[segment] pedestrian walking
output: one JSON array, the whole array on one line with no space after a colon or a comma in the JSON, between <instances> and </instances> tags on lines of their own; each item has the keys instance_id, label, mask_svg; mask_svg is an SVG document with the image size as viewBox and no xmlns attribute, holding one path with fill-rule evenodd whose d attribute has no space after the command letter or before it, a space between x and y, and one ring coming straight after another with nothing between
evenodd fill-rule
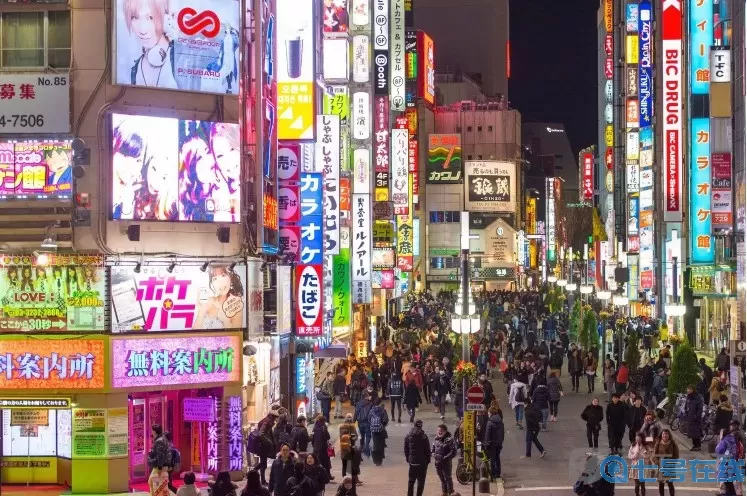
<instances>
[{"instance_id":1,"label":"pedestrian walking","mask_svg":"<svg viewBox=\"0 0 747 496\"><path fill-rule=\"evenodd\" d=\"M373 407L373 403L371 397L367 394L356 404L355 409L354 420L357 422L360 433L360 446L363 454L369 457L370 451L370 447L371 435L370 426L368 422L368 418L370 411Z\"/></svg>"},{"instance_id":2,"label":"pedestrian walking","mask_svg":"<svg viewBox=\"0 0 747 496\"><path fill-rule=\"evenodd\" d=\"M270 469L269 488L274 496L286 496L285 489L287 481L294 475L294 467L296 460L296 454L290 450L290 446L286 444L281 447L280 451L273 462Z\"/></svg>"},{"instance_id":3,"label":"pedestrian walking","mask_svg":"<svg viewBox=\"0 0 747 496\"><path fill-rule=\"evenodd\" d=\"M234 483L231 480L229 472L225 471L221 471L216 476L215 481L209 481L208 484L210 494L214 496L235 496L238 486Z\"/></svg>"},{"instance_id":4,"label":"pedestrian walking","mask_svg":"<svg viewBox=\"0 0 747 496\"><path fill-rule=\"evenodd\" d=\"M330 415L332 399L335 397L334 388L334 377L333 372L329 371L319 387L319 391L317 393L317 399L319 402L321 411L328 424L330 421Z\"/></svg>"},{"instance_id":5,"label":"pedestrian walking","mask_svg":"<svg viewBox=\"0 0 747 496\"><path fill-rule=\"evenodd\" d=\"M433 403L438 406L438 410L440 414L441 421L445 418L446 406L448 404L451 388L451 382L447 377L444 370L437 370L435 379L433 385Z\"/></svg>"},{"instance_id":6,"label":"pedestrian walking","mask_svg":"<svg viewBox=\"0 0 747 496\"><path fill-rule=\"evenodd\" d=\"M419 392L416 384L414 380L410 380L405 390L404 403L410 417L410 423L414 423L415 412L420 403L419 398Z\"/></svg>"},{"instance_id":7,"label":"pedestrian walking","mask_svg":"<svg viewBox=\"0 0 747 496\"><path fill-rule=\"evenodd\" d=\"M643 434L639 433L635 435L628 452L629 465L631 469L630 477L634 480L636 496L645 496L646 492L645 485L645 481L648 477L643 468L635 468L638 462L641 466L650 464L650 449L647 445Z\"/></svg>"},{"instance_id":8,"label":"pedestrian walking","mask_svg":"<svg viewBox=\"0 0 747 496\"><path fill-rule=\"evenodd\" d=\"M303 416L299 416L296 421L296 423L291 432L291 442L290 444L291 450L297 453L303 453L308 452L308 446L311 440L307 427L307 419Z\"/></svg>"},{"instance_id":9,"label":"pedestrian walking","mask_svg":"<svg viewBox=\"0 0 747 496\"><path fill-rule=\"evenodd\" d=\"M539 440L538 435L540 431L540 426L542 413L532 402L529 398L525 398L525 408L524 412L526 421L526 435L525 439L526 443L526 448L525 455L521 458L531 458L531 452L532 442L540 452L540 457L545 457L546 452Z\"/></svg>"},{"instance_id":10,"label":"pedestrian walking","mask_svg":"<svg viewBox=\"0 0 747 496\"><path fill-rule=\"evenodd\" d=\"M355 423L354 422L353 414L347 413L344 422L339 427L340 453L340 457L342 465L342 477L346 476L349 462L353 459L353 449L357 443L358 435Z\"/></svg>"},{"instance_id":11,"label":"pedestrian walking","mask_svg":"<svg viewBox=\"0 0 747 496\"><path fill-rule=\"evenodd\" d=\"M323 496L326 484L330 482L330 479L326 469L320 464L318 458L312 453L308 453L305 458L304 475L310 479L313 483L314 488L316 492L316 496Z\"/></svg>"},{"instance_id":12,"label":"pedestrian walking","mask_svg":"<svg viewBox=\"0 0 747 496\"><path fill-rule=\"evenodd\" d=\"M505 435L505 430L503 422L503 418L498 407L494 405L489 409L488 413L489 417L487 422L483 444L487 452L490 463L491 479L495 480L501 477L501 462L500 458Z\"/></svg>"},{"instance_id":13,"label":"pedestrian walking","mask_svg":"<svg viewBox=\"0 0 747 496\"><path fill-rule=\"evenodd\" d=\"M612 394L612 401L607 405L606 414L609 442L610 453L619 455L622 448L622 441L625 431L626 423L626 405L620 401L620 394L616 392Z\"/></svg>"},{"instance_id":14,"label":"pedestrian walking","mask_svg":"<svg viewBox=\"0 0 747 496\"><path fill-rule=\"evenodd\" d=\"M334 419L343 419L342 408L343 399L346 391L346 386L345 369L340 368L334 379L333 386L334 398L335 402L334 415Z\"/></svg>"},{"instance_id":15,"label":"pedestrian walking","mask_svg":"<svg viewBox=\"0 0 747 496\"><path fill-rule=\"evenodd\" d=\"M421 420L416 420L412 429L405 438L404 445L404 452L405 458L409 466L408 477L408 487L407 496L414 496L414 488L416 481L418 485L416 496L422 496L427 473L427 468L431 461L431 449L429 440L422 428L423 424Z\"/></svg>"},{"instance_id":16,"label":"pedestrian walking","mask_svg":"<svg viewBox=\"0 0 747 496\"><path fill-rule=\"evenodd\" d=\"M615 380L616 372L614 364L610 358L606 358L603 366L604 384L608 396L607 400L608 404L612 399L612 396L615 391Z\"/></svg>"},{"instance_id":17,"label":"pedestrian walking","mask_svg":"<svg viewBox=\"0 0 747 496\"><path fill-rule=\"evenodd\" d=\"M639 431L644 436L644 440L650 448L653 448L654 443L660 436L662 429L661 423L657 419L654 410L647 410L646 415L644 418L644 422Z\"/></svg>"},{"instance_id":18,"label":"pedestrian walking","mask_svg":"<svg viewBox=\"0 0 747 496\"><path fill-rule=\"evenodd\" d=\"M261 484L259 472L252 469L247 472L246 480L246 484L242 491L240 496L271 496L270 491ZM177 496L182 496L182 494L177 493Z\"/></svg>"},{"instance_id":19,"label":"pedestrian walking","mask_svg":"<svg viewBox=\"0 0 747 496\"><path fill-rule=\"evenodd\" d=\"M626 391L628 385L629 375L629 368L626 362L622 361L617 371L615 378L615 391L621 395Z\"/></svg>"},{"instance_id":20,"label":"pedestrian walking","mask_svg":"<svg viewBox=\"0 0 747 496\"><path fill-rule=\"evenodd\" d=\"M557 420L559 403L563 394L563 390L562 385L558 377L552 372L551 372L547 382L547 387L549 395L550 422L556 422Z\"/></svg>"},{"instance_id":21,"label":"pedestrian walking","mask_svg":"<svg viewBox=\"0 0 747 496\"><path fill-rule=\"evenodd\" d=\"M687 395L685 405L685 413L688 437L692 440L693 446L690 451L700 451L702 439L702 424L703 402L702 398L695 390L693 385L687 386Z\"/></svg>"},{"instance_id":22,"label":"pedestrian walking","mask_svg":"<svg viewBox=\"0 0 747 496\"><path fill-rule=\"evenodd\" d=\"M266 478L267 462L268 458L274 458L276 453L275 444L273 433L273 428L277 419L280 415L281 409L280 405L273 405L267 415L258 423L256 441L253 452L258 456L259 460L255 467L259 472L262 484L266 486Z\"/></svg>"},{"instance_id":23,"label":"pedestrian walking","mask_svg":"<svg viewBox=\"0 0 747 496\"><path fill-rule=\"evenodd\" d=\"M573 344L568 355L568 370L572 380L572 392L579 392L580 382L580 378L583 372L583 359L580 350L576 348L576 344Z\"/></svg>"},{"instance_id":24,"label":"pedestrian walking","mask_svg":"<svg viewBox=\"0 0 747 496\"><path fill-rule=\"evenodd\" d=\"M294 466L294 474L286 481L284 496L317 496L317 492L313 481L305 474L306 464L302 461L297 461Z\"/></svg>"},{"instance_id":25,"label":"pedestrian walking","mask_svg":"<svg viewBox=\"0 0 747 496\"><path fill-rule=\"evenodd\" d=\"M635 441L635 437L644 424L647 410L642 404L642 397L639 395L635 397L633 404L627 407L626 422L629 432L629 440L632 446Z\"/></svg>"},{"instance_id":26,"label":"pedestrian walking","mask_svg":"<svg viewBox=\"0 0 747 496\"><path fill-rule=\"evenodd\" d=\"M509 403L515 413L516 425L519 429L523 429L524 405L524 401L527 396L527 387L516 375L515 378L511 385L509 392Z\"/></svg>"},{"instance_id":27,"label":"pedestrian walking","mask_svg":"<svg viewBox=\"0 0 747 496\"><path fill-rule=\"evenodd\" d=\"M532 394L532 403L541 413L541 426L542 430L547 430L547 423L550 411L550 394L548 389L546 380L543 376L539 376L536 386Z\"/></svg>"},{"instance_id":28,"label":"pedestrian walking","mask_svg":"<svg viewBox=\"0 0 747 496\"><path fill-rule=\"evenodd\" d=\"M339 486L334 496L356 496L355 487L352 477L345 477L342 482Z\"/></svg>"},{"instance_id":29,"label":"pedestrian walking","mask_svg":"<svg viewBox=\"0 0 747 496\"><path fill-rule=\"evenodd\" d=\"M597 367L597 360L594 355L591 351L589 351L584 361L584 372L587 378L588 394L592 394L594 391L595 382Z\"/></svg>"},{"instance_id":30,"label":"pedestrian walking","mask_svg":"<svg viewBox=\"0 0 747 496\"><path fill-rule=\"evenodd\" d=\"M593 398L590 404L585 407L580 417L586 422L587 439L590 448L598 449L598 444L599 434L601 430L601 423L604 419L604 412L598 398Z\"/></svg>"},{"instance_id":31,"label":"pedestrian walking","mask_svg":"<svg viewBox=\"0 0 747 496\"><path fill-rule=\"evenodd\" d=\"M728 461L730 459L743 462L745 450L744 436L739 429L740 423L733 419L729 424L728 433L721 439L716 448L715 453L722 456L719 460L719 464L718 481L725 481L721 483L721 494L728 496L736 496L741 488L737 488L741 475L736 473L733 464L731 467Z\"/></svg>"},{"instance_id":32,"label":"pedestrian walking","mask_svg":"<svg viewBox=\"0 0 747 496\"><path fill-rule=\"evenodd\" d=\"M726 435L729 431L729 424L733 417L733 406L728 397L722 394L717 408L715 414L713 425L714 431L717 436Z\"/></svg>"},{"instance_id":33,"label":"pedestrian walking","mask_svg":"<svg viewBox=\"0 0 747 496\"><path fill-rule=\"evenodd\" d=\"M452 474L452 460L457 456L457 444L455 440L448 431L447 426L442 424L437 427L437 433L432 446L432 452L435 468L441 484L442 492L442 496L449 496L454 492L454 488Z\"/></svg>"},{"instance_id":34,"label":"pedestrian walking","mask_svg":"<svg viewBox=\"0 0 747 496\"><path fill-rule=\"evenodd\" d=\"M331 473L331 462L328 449L330 437L324 416L320 414L316 418L312 433L312 443L313 453L321 466L327 470L329 480L335 480Z\"/></svg>"},{"instance_id":35,"label":"pedestrian walking","mask_svg":"<svg viewBox=\"0 0 747 496\"><path fill-rule=\"evenodd\" d=\"M388 385L387 390L391 405L391 416L392 420L397 419L397 424L401 423L402 402L404 391L404 385L398 373L392 373ZM397 408L397 416L395 416L395 405Z\"/></svg>"},{"instance_id":36,"label":"pedestrian walking","mask_svg":"<svg viewBox=\"0 0 747 496\"><path fill-rule=\"evenodd\" d=\"M662 460L669 459L676 460L680 459L679 448L668 429L663 429L659 438L655 443L652 454L652 463L658 467L662 467ZM676 478L677 474L672 474L672 470L663 470L659 469L657 472L657 478L660 496L664 496L664 485L667 485L669 492L669 496L674 496L675 490L672 478ZM665 475L668 471L669 475Z\"/></svg>"},{"instance_id":37,"label":"pedestrian walking","mask_svg":"<svg viewBox=\"0 0 747 496\"><path fill-rule=\"evenodd\" d=\"M378 397L373 399L374 405L369 414L368 421L371 432L373 448L371 454L372 459L375 465L380 466L385 458L385 452L387 433L386 428L389 422L389 418L386 410Z\"/></svg>"}]
</instances>

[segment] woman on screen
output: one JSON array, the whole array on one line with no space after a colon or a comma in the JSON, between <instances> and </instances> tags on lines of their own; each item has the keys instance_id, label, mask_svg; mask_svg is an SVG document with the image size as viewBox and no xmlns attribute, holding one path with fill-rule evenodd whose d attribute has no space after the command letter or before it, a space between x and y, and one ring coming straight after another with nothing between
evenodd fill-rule
<instances>
[{"instance_id":1,"label":"woman on screen","mask_svg":"<svg viewBox=\"0 0 747 496\"><path fill-rule=\"evenodd\" d=\"M112 167L113 171L113 205L112 216L114 220L127 219L133 219L136 192L142 187L141 172L143 168L145 145L143 138L136 130L134 119L126 119L114 126L113 133Z\"/></svg>"},{"instance_id":2,"label":"woman on screen","mask_svg":"<svg viewBox=\"0 0 747 496\"><path fill-rule=\"evenodd\" d=\"M144 156L144 161L141 173L142 185L135 193L134 219L151 220L178 221L178 212L176 204L177 192L177 179L174 164L176 160L170 149L170 144L160 140L156 137L147 143Z\"/></svg>"},{"instance_id":3,"label":"woman on screen","mask_svg":"<svg viewBox=\"0 0 747 496\"><path fill-rule=\"evenodd\" d=\"M174 89L178 88L175 78L174 69L174 46L172 28L175 22L173 14L169 13L169 0L123 0L122 5L125 22L129 32L139 44L141 55L136 59L131 71L131 85Z\"/></svg>"},{"instance_id":4,"label":"woman on screen","mask_svg":"<svg viewBox=\"0 0 747 496\"><path fill-rule=\"evenodd\" d=\"M211 127L210 140L211 149L216 165L216 183L212 195L215 205L214 222L238 222L240 211L240 194L239 190L240 172L240 145L239 126L235 124L213 123Z\"/></svg>"},{"instance_id":5,"label":"woman on screen","mask_svg":"<svg viewBox=\"0 0 747 496\"><path fill-rule=\"evenodd\" d=\"M244 289L239 275L226 265L211 265L208 272L209 280L209 287L213 295L208 297L206 301L198 303L198 312L195 322L194 329L211 329L240 328L242 325Z\"/></svg>"},{"instance_id":6,"label":"woman on screen","mask_svg":"<svg viewBox=\"0 0 747 496\"><path fill-rule=\"evenodd\" d=\"M179 219L183 221L213 222L216 209L215 203L212 197L217 184L217 167L216 160L206 142L209 138L210 130L206 128L207 122L198 122L195 130L193 127L181 146L180 156L179 187Z\"/></svg>"}]
</instances>

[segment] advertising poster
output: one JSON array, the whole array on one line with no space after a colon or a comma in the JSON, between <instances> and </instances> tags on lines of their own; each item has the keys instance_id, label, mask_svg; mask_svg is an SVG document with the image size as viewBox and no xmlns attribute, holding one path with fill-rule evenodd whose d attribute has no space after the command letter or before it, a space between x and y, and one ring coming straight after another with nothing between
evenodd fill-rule
<instances>
[{"instance_id":1,"label":"advertising poster","mask_svg":"<svg viewBox=\"0 0 747 496\"><path fill-rule=\"evenodd\" d=\"M731 228L733 224L733 206L731 153L712 153L711 159L712 175L712 206L713 228Z\"/></svg>"},{"instance_id":2,"label":"advertising poster","mask_svg":"<svg viewBox=\"0 0 747 496\"><path fill-rule=\"evenodd\" d=\"M276 0L277 24L277 98L278 140L310 140L314 138L315 99L315 64L314 49L315 29L314 2L298 2L291 0Z\"/></svg>"},{"instance_id":3,"label":"advertising poster","mask_svg":"<svg viewBox=\"0 0 747 496\"><path fill-rule=\"evenodd\" d=\"M322 265L323 261L323 206L323 180L321 172L302 172L301 177L300 189L301 205L300 240L300 261L304 264Z\"/></svg>"},{"instance_id":4,"label":"advertising poster","mask_svg":"<svg viewBox=\"0 0 747 496\"><path fill-rule=\"evenodd\" d=\"M406 28L405 40L406 74L407 80L417 80L418 74L418 62L417 39L417 33L416 29ZM405 0L406 2L413 0Z\"/></svg>"},{"instance_id":5,"label":"advertising poster","mask_svg":"<svg viewBox=\"0 0 747 496\"><path fill-rule=\"evenodd\" d=\"M427 176L426 181L429 184L459 184L462 180L462 159L461 134L429 134L428 156L426 167Z\"/></svg>"},{"instance_id":6,"label":"advertising poster","mask_svg":"<svg viewBox=\"0 0 747 496\"><path fill-rule=\"evenodd\" d=\"M111 268L111 312L112 332L119 333L134 331L176 331L230 329L239 329L246 326L246 265L212 263L203 271L200 266L176 265L170 273L166 265L148 265L147 259L141 266L140 272L134 272L135 264L127 266L119 265Z\"/></svg>"},{"instance_id":7,"label":"advertising poster","mask_svg":"<svg viewBox=\"0 0 747 496\"><path fill-rule=\"evenodd\" d=\"M113 220L138 220L236 223L240 221L240 137L238 124L181 120L169 118L112 114L112 200L111 211Z\"/></svg>"},{"instance_id":8,"label":"advertising poster","mask_svg":"<svg viewBox=\"0 0 747 496\"><path fill-rule=\"evenodd\" d=\"M239 61L240 1L228 0L218 3L207 0L174 0L170 2L137 0L115 0L113 46L113 80L115 84L228 95L238 95L240 78Z\"/></svg>"},{"instance_id":9,"label":"advertising poster","mask_svg":"<svg viewBox=\"0 0 747 496\"><path fill-rule=\"evenodd\" d=\"M16 390L27 389L52 390L56 389L67 390L86 390L103 389L105 385L105 363L106 357L104 340L100 338L70 338L66 339L51 339L19 340L3 339L0 343L0 390Z\"/></svg>"},{"instance_id":10,"label":"advertising poster","mask_svg":"<svg viewBox=\"0 0 747 496\"><path fill-rule=\"evenodd\" d=\"M468 211L477 212L501 212L514 213L516 209L516 165L510 162L466 161L465 166L465 193L466 197L465 206Z\"/></svg>"},{"instance_id":11,"label":"advertising poster","mask_svg":"<svg viewBox=\"0 0 747 496\"><path fill-rule=\"evenodd\" d=\"M349 18L347 10L347 6L348 0L325 0L319 3L321 11L322 30L325 37L337 36L338 35L344 36L349 31Z\"/></svg>"},{"instance_id":12,"label":"advertising poster","mask_svg":"<svg viewBox=\"0 0 747 496\"><path fill-rule=\"evenodd\" d=\"M72 422L72 454L73 458L105 458L107 453L107 409L73 409Z\"/></svg>"},{"instance_id":13,"label":"advertising poster","mask_svg":"<svg viewBox=\"0 0 747 496\"><path fill-rule=\"evenodd\" d=\"M72 167L73 163L72 152L72 142L64 140L47 140L43 141L28 141L6 142L0 141L0 198L72 198ZM0 130L2 130L2 116L0 116Z\"/></svg>"},{"instance_id":14,"label":"advertising poster","mask_svg":"<svg viewBox=\"0 0 747 496\"><path fill-rule=\"evenodd\" d=\"M241 363L243 343L240 334L194 334L187 337L156 337L152 336L135 338L119 337L111 339L111 352L113 357L127 357L112 363L111 371L112 387L117 389L141 387L232 382L240 381Z\"/></svg>"},{"instance_id":15,"label":"advertising poster","mask_svg":"<svg viewBox=\"0 0 747 496\"><path fill-rule=\"evenodd\" d=\"M629 33L634 33L638 31L639 7L638 3L629 3L625 5L626 17L626 31Z\"/></svg>"},{"instance_id":16,"label":"advertising poster","mask_svg":"<svg viewBox=\"0 0 747 496\"><path fill-rule=\"evenodd\" d=\"M296 268L297 308L296 323L296 336L303 337L318 337L323 335L323 302L322 279L322 265L298 265Z\"/></svg>"},{"instance_id":17,"label":"advertising poster","mask_svg":"<svg viewBox=\"0 0 747 496\"><path fill-rule=\"evenodd\" d=\"M50 254L46 265L39 265L34 255L0 255L0 302L2 306L0 317L0 331L99 331L104 329L105 270L102 259L99 255Z\"/></svg>"},{"instance_id":18,"label":"advertising poster","mask_svg":"<svg viewBox=\"0 0 747 496\"><path fill-rule=\"evenodd\" d=\"M711 195L710 187L711 183L710 128L710 118L691 118L691 144L690 183L690 253L692 263L705 264L714 264L715 254L712 235Z\"/></svg>"},{"instance_id":19,"label":"advertising poster","mask_svg":"<svg viewBox=\"0 0 747 496\"><path fill-rule=\"evenodd\" d=\"M13 426L49 426L49 410L45 409L40 410L36 409L10 409L11 416L10 425Z\"/></svg>"},{"instance_id":20,"label":"advertising poster","mask_svg":"<svg viewBox=\"0 0 747 496\"><path fill-rule=\"evenodd\" d=\"M128 424L128 411L126 407L120 408L109 408L107 411L107 437L108 453L109 457L124 457L128 456L128 439L129 435Z\"/></svg>"}]
</instances>

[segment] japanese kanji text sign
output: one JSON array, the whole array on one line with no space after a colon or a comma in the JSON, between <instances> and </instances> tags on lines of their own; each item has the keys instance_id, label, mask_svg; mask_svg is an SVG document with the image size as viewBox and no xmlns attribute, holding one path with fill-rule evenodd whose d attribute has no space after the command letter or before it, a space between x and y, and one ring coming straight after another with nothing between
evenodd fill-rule
<instances>
[{"instance_id":1,"label":"japanese kanji text sign","mask_svg":"<svg viewBox=\"0 0 747 496\"><path fill-rule=\"evenodd\" d=\"M54 134L70 132L70 79L68 74L15 74L5 73L0 78L0 134Z\"/></svg>"},{"instance_id":2,"label":"japanese kanji text sign","mask_svg":"<svg viewBox=\"0 0 747 496\"><path fill-rule=\"evenodd\" d=\"M296 289L297 293L296 310L296 335L302 337L315 337L322 336L323 332L323 308L322 269L322 265L298 265L295 270L296 272Z\"/></svg>"},{"instance_id":3,"label":"japanese kanji text sign","mask_svg":"<svg viewBox=\"0 0 747 496\"><path fill-rule=\"evenodd\" d=\"M118 337L111 340L112 361L111 370L113 388L164 387L162 386L233 382L240 381L242 349L243 345L240 334L208 335L203 334L184 337L156 337L132 338Z\"/></svg>"},{"instance_id":4,"label":"japanese kanji text sign","mask_svg":"<svg viewBox=\"0 0 747 496\"><path fill-rule=\"evenodd\" d=\"M304 264L322 264L323 260L322 252L323 248L323 178L321 172L302 172L300 186L301 208L300 233L300 261Z\"/></svg>"},{"instance_id":5,"label":"japanese kanji text sign","mask_svg":"<svg viewBox=\"0 0 747 496\"><path fill-rule=\"evenodd\" d=\"M340 118L336 115L318 115L317 123L316 163L322 170L324 181L324 252L328 255L339 254L340 245L340 130Z\"/></svg>"},{"instance_id":6,"label":"japanese kanji text sign","mask_svg":"<svg viewBox=\"0 0 747 496\"><path fill-rule=\"evenodd\" d=\"M67 339L43 339L1 340L0 345L0 390L27 389L46 389L82 390L101 389L105 387L105 341L103 337L95 338Z\"/></svg>"}]
</instances>

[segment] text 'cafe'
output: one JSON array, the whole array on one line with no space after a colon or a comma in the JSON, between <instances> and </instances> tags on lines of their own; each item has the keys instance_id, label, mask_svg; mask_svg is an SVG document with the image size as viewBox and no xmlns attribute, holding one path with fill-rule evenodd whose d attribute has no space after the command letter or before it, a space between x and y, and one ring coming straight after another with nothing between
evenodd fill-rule
<instances>
[{"instance_id":1,"label":"text 'cafe'","mask_svg":"<svg viewBox=\"0 0 747 496\"><path fill-rule=\"evenodd\" d=\"M118 337L106 335L58 335L52 336L0 335L0 409L3 421L2 482L6 484L56 484L70 486L73 494L97 494L147 490L147 479L150 473L147 461L152 442L151 427L156 424L172 434L174 445L182 455L181 470L214 475L224 470L241 472L243 462L241 380L242 338L239 332L141 335Z\"/></svg>"}]
</instances>

